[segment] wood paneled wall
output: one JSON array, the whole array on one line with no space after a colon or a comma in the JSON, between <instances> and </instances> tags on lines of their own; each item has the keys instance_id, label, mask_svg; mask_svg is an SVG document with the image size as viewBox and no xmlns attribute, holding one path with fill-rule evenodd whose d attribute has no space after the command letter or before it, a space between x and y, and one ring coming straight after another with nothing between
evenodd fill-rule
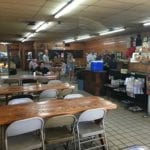
<instances>
[{"instance_id":1,"label":"wood paneled wall","mask_svg":"<svg viewBox=\"0 0 150 150\"><path fill-rule=\"evenodd\" d=\"M85 50L86 52L90 52L93 51L98 53L99 54L104 53L104 51L107 51L108 53L115 52L122 52L124 56L126 52L128 47L129 47L129 43L130 37L128 36L116 36L118 37L106 38L100 38L93 40L90 41L85 43Z\"/></svg>"},{"instance_id":2,"label":"wood paneled wall","mask_svg":"<svg viewBox=\"0 0 150 150\"><path fill-rule=\"evenodd\" d=\"M122 53L125 57L125 54L130 44L130 36L132 35L125 35L121 36L115 36L110 38L106 37L101 38L101 37L96 38L86 42L83 41L83 42L70 43L69 45L66 45L63 43L59 45L58 46L62 47L63 49L70 50L84 50L84 54L88 53L86 52L96 52L99 54L104 53L106 50L108 53L115 52L122 52ZM50 49L58 45L52 42L45 43L39 42L27 42L25 43L19 43L19 51L21 55L22 64L22 68L24 69L26 68L25 57L27 51L29 51L34 50L35 54L36 57L38 50L43 51L44 51L45 48ZM77 59L77 63L80 64L85 64L85 58L85 54L83 60L80 59L79 62Z\"/></svg>"}]
</instances>

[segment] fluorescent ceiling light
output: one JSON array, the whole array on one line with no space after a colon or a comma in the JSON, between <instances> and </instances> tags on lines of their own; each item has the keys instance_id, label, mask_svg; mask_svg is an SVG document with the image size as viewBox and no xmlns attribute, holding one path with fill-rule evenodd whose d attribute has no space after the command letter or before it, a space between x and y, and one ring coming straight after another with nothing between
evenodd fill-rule
<instances>
[{"instance_id":1,"label":"fluorescent ceiling light","mask_svg":"<svg viewBox=\"0 0 150 150\"><path fill-rule=\"evenodd\" d=\"M32 32L27 32L29 33L26 33L24 37L28 37L31 33Z\"/></svg>"},{"instance_id":2,"label":"fluorescent ceiling light","mask_svg":"<svg viewBox=\"0 0 150 150\"><path fill-rule=\"evenodd\" d=\"M34 36L35 34L36 33L32 33L25 38L28 39Z\"/></svg>"},{"instance_id":3,"label":"fluorescent ceiling light","mask_svg":"<svg viewBox=\"0 0 150 150\"><path fill-rule=\"evenodd\" d=\"M11 43L5 42L0 42L0 44L7 45Z\"/></svg>"},{"instance_id":4,"label":"fluorescent ceiling light","mask_svg":"<svg viewBox=\"0 0 150 150\"><path fill-rule=\"evenodd\" d=\"M77 41L83 40L91 38L91 36L89 35L82 35L84 36L79 36L77 39Z\"/></svg>"},{"instance_id":5,"label":"fluorescent ceiling light","mask_svg":"<svg viewBox=\"0 0 150 150\"><path fill-rule=\"evenodd\" d=\"M150 22L147 22L142 25L144 26L150 26Z\"/></svg>"},{"instance_id":6,"label":"fluorescent ceiling light","mask_svg":"<svg viewBox=\"0 0 150 150\"><path fill-rule=\"evenodd\" d=\"M21 42L24 42L28 39L23 38L25 39L21 40Z\"/></svg>"},{"instance_id":7,"label":"fluorescent ceiling light","mask_svg":"<svg viewBox=\"0 0 150 150\"><path fill-rule=\"evenodd\" d=\"M124 41L119 41L119 43L126 43L126 41L122 40Z\"/></svg>"},{"instance_id":8,"label":"fluorescent ceiling light","mask_svg":"<svg viewBox=\"0 0 150 150\"><path fill-rule=\"evenodd\" d=\"M67 2L63 3L62 3L57 7L55 9L52 13L53 17L54 16L60 11L64 8L65 8L65 6L70 2L66 3Z\"/></svg>"},{"instance_id":9,"label":"fluorescent ceiling light","mask_svg":"<svg viewBox=\"0 0 150 150\"><path fill-rule=\"evenodd\" d=\"M70 1L55 13L54 18L58 18L70 12L75 8L81 4L84 0L70 0Z\"/></svg>"},{"instance_id":10,"label":"fluorescent ceiling light","mask_svg":"<svg viewBox=\"0 0 150 150\"><path fill-rule=\"evenodd\" d=\"M111 34L119 32L125 31L125 28L114 28L114 30L110 31L104 31L100 32L100 36L105 35Z\"/></svg>"},{"instance_id":11,"label":"fluorescent ceiling light","mask_svg":"<svg viewBox=\"0 0 150 150\"><path fill-rule=\"evenodd\" d=\"M41 22L36 23L36 25L33 25L35 26L31 29L36 30L45 22L43 21L39 21Z\"/></svg>"},{"instance_id":12,"label":"fluorescent ceiling light","mask_svg":"<svg viewBox=\"0 0 150 150\"><path fill-rule=\"evenodd\" d=\"M46 30L44 29L48 28L48 26L52 25L52 22L50 22L46 23L48 22L44 23L40 26L38 26L40 27L36 29L36 32L38 32L42 30Z\"/></svg>"},{"instance_id":13,"label":"fluorescent ceiling light","mask_svg":"<svg viewBox=\"0 0 150 150\"><path fill-rule=\"evenodd\" d=\"M26 38L18 38L19 41L21 41L25 39Z\"/></svg>"},{"instance_id":14,"label":"fluorescent ceiling light","mask_svg":"<svg viewBox=\"0 0 150 150\"><path fill-rule=\"evenodd\" d=\"M112 45L116 43L117 42L104 42L104 45Z\"/></svg>"},{"instance_id":15,"label":"fluorescent ceiling light","mask_svg":"<svg viewBox=\"0 0 150 150\"><path fill-rule=\"evenodd\" d=\"M70 43L76 41L73 39L67 39L63 41L66 43Z\"/></svg>"}]
</instances>

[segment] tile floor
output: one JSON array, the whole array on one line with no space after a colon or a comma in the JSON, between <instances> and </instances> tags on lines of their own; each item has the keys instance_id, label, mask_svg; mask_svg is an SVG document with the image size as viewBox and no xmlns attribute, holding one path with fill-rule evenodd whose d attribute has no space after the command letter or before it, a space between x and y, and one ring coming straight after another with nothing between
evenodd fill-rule
<instances>
[{"instance_id":1,"label":"tile floor","mask_svg":"<svg viewBox=\"0 0 150 150\"><path fill-rule=\"evenodd\" d=\"M114 101L113 102L118 104L118 108L116 110L112 110L107 113L106 121L105 121L107 137L109 146L109 150L120 150L125 147L127 147L133 145L144 145L148 147L150 150L150 117L144 118L143 116L146 114L143 112L134 112L134 113L129 111L117 100L116 100L109 98L110 101ZM86 96L91 95L83 91L78 91L77 84L75 84L76 86L74 93L81 93L85 95ZM54 148L60 150L64 148L58 146ZM47 150L51 150L53 148L49 146L48 145Z\"/></svg>"},{"instance_id":2,"label":"tile floor","mask_svg":"<svg viewBox=\"0 0 150 150\"><path fill-rule=\"evenodd\" d=\"M124 148L124 147L128 147L134 145L142 145L147 146L150 150L150 117L144 118L146 117L142 117L146 114L143 112L132 112L128 110L127 109L124 105L117 100L116 100L109 98L110 101L112 101L115 103L117 103L118 107L116 110L112 110L107 113L106 121L105 122L107 137L109 146L109 150L120 150ZM88 94L85 92L80 92L82 93L86 95ZM105 97L104 97L104 98L109 99Z\"/></svg>"},{"instance_id":3,"label":"tile floor","mask_svg":"<svg viewBox=\"0 0 150 150\"><path fill-rule=\"evenodd\" d=\"M135 112L134 113L129 111L122 106L122 104L118 104L118 109L110 111L107 116L106 123L106 128L109 146L111 150L118 150L124 147L130 146L133 145L144 145L150 148L150 118L146 118L142 117L146 114L143 113Z\"/></svg>"}]
</instances>

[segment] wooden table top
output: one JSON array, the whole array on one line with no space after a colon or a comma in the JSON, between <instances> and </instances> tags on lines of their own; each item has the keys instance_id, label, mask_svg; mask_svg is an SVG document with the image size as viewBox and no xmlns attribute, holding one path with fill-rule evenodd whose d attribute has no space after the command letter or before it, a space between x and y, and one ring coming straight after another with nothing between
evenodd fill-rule
<instances>
[{"instance_id":1,"label":"wooden table top","mask_svg":"<svg viewBox=\"0 0 150 150\"><path fill-rule=\"evenodd\" d=\"M45 78L50 80L53 79L57 79L57 75L55 74L51 75L46 75L42 76L38 75L35 76L31 75L27 75L13 76L1 76L0 78L3 80L15 79L16 80L22 80L31 79L36 80L40 78Z\"/></svg>"},{"instance_id":2,"label":"wooden table top","mask_svg":"<svg viewBox=\"0 0 150 150\"><path fill-rule=\"evenodd\" d=\"M49 89L54 89L61 90L71 88L73 89L74 87L67 83L61 83L55 84L51 83L53 84L39 84L31 85L17 86L1 87L0 88L0 95L10 95L18 93L30 93L39 92Z\"/></svg>"},{"instance_id":3,"label":"wooden table top","mask_svg":"<svg viewBox=\"0 0 150 150\"><path fill-rule=\"evenodd\" d=\"M72 99L67 99L61 100L63 99L55 100L51 100L40 102L35 102L26 104L12 105L6 105L0 106L0 125L5 125L17 120L33 117L39 117L46 118L59 115L68 114L76 114L80 112L84 111L88 109L97 108L103 108L107 110L116 109L117 107L117 105L111 102L99 97L95 96L90 96L92 97L87 97Z\"/></svg>"}]
</instances>

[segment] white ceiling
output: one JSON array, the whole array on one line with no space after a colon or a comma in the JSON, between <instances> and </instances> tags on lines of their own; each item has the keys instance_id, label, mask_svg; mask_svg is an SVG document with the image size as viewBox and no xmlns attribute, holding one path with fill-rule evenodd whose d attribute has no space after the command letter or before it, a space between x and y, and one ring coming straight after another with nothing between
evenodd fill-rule
<instances>
[{"instance_id":1,"label":"white ceiling","mask_svg":"<svg viewBox=\"0 0 150 150\"><path fill-rule=\"evenodd\" d=\"M53 16L54 11L64 4L68 2L68 0L9 0L0 0L0 41L16 41L25 36L26 33L31 32L35 32L32 29L33 25L28 25L28 22L48 21L52 21L55 23L45 31L41 31L29 40L42 41L57 41L62 40L84 34L96 35L97 32L104 30L108 28L118 27L125 27L132 31L132 27L133 28L139 27L140 23L145 20L150 20L150 0L86 0L76 8L68 14L63 16L56 20Z\"/></svg>"}]
</instances>

